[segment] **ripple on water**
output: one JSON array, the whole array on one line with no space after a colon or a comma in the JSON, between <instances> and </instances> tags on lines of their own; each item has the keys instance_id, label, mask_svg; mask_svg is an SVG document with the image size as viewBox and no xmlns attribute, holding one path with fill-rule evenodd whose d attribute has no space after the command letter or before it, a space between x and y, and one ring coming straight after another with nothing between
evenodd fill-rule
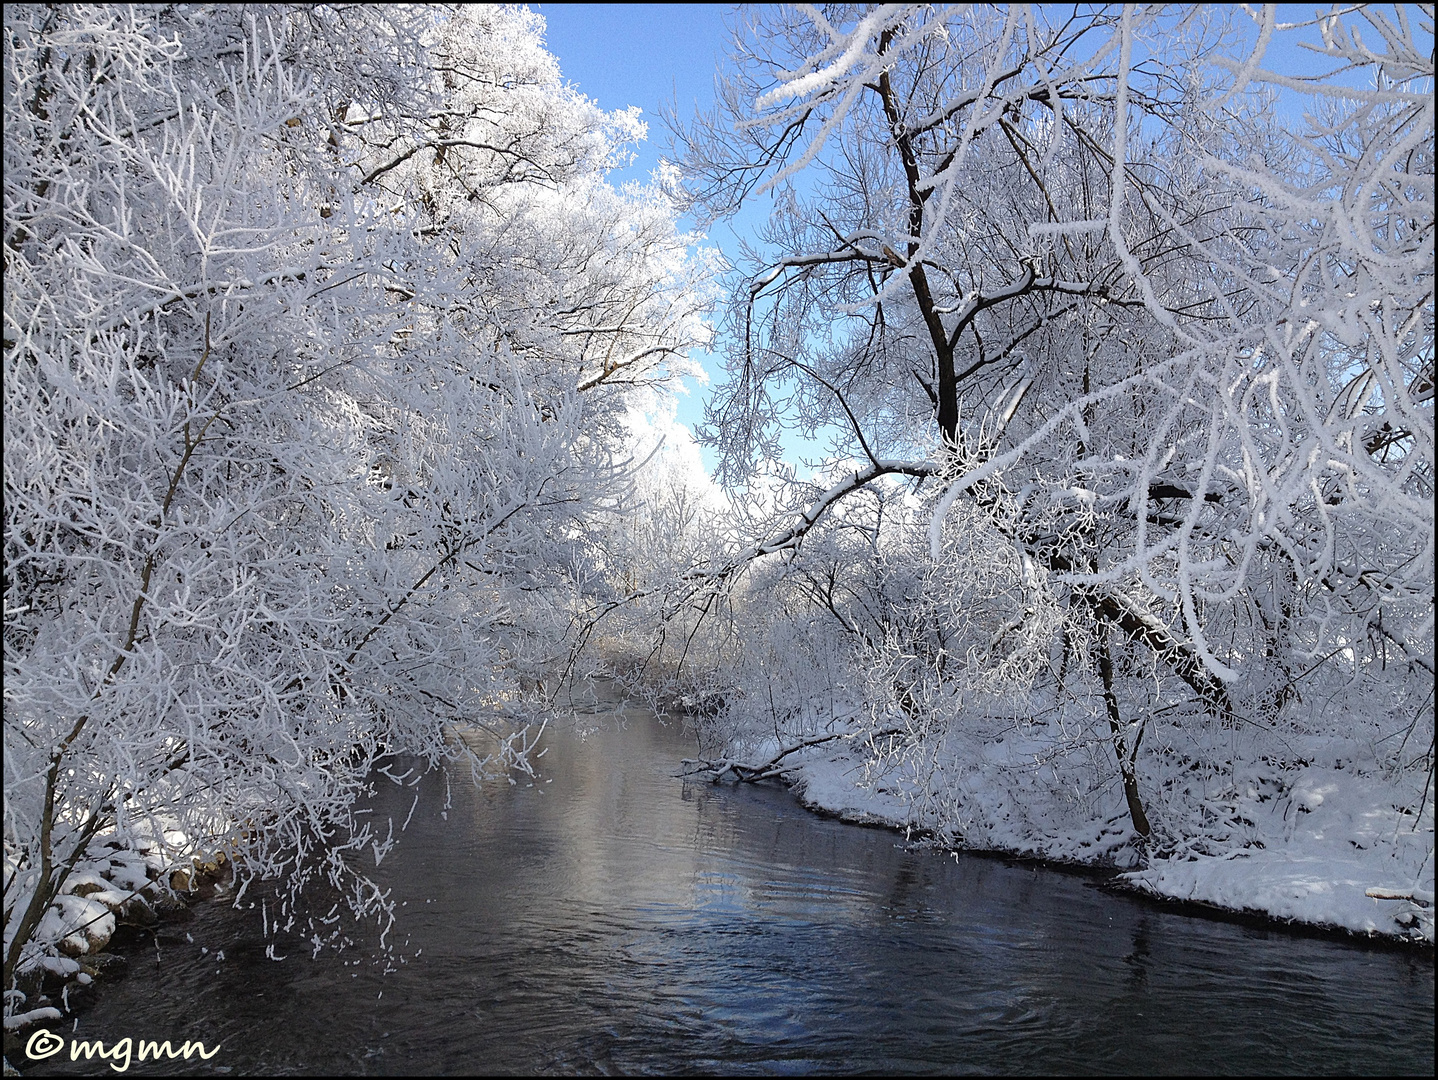
<instances>
[{"instance_id":1,"label":"ripple on water","mask_svg":"<svg viewBox=\"0 0 1438 1080\"><path fill-rule=\"evenodd\" d=\"M456 781L447 822L440 817L444 784L426 780L411 825L375 875L400 903L398 969L386 975L368 947L316 958L294 941L283 964L266 960L255 913L202 904L193 922L162 933L133 947L129 974L104 985L75 1032L84 1038L198 1038L224 1045L209 1067L261 1073L1008 1072L1433 1072L1433 955L1404 954L1189 917L1096 890L1079 876L908 849L892 834L809 815L782 789L685 784L674 778L678 759L694 751L677 729L631 719L623 728L592 716L587 736L550 730L542 780L532 788L499 784L475 791ZM374 810L404 820L415 790L385 784ZM36 1073L99 1071L53 1059ZM182 1073L184 1062L146 1071Z\"/></svg>"}]
</instances>

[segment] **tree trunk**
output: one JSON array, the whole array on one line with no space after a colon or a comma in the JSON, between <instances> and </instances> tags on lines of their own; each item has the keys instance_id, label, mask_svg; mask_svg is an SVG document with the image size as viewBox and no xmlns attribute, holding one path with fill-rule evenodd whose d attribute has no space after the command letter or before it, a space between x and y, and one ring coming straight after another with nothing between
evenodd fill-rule
<instances>
[{"instance_id":1,"label":"tree trunk","mask_svg":"<svg viewBox=\"0 0 1438 1080\"><path fill-rule=\"evenodd\" d=\"M1151 831L1137 786L1135 770L1135 760L1142 731L1140 727L1131 752L1127 750L1123 723L1113 686L1113 668L1107 640L1107 626L1100 626L1094 639L1103 689L1103 695L1109 719L1113 744L1118 761L1128 808L1134 829L1140 836L1147 838Z\"/></svg>"}]
</instances>

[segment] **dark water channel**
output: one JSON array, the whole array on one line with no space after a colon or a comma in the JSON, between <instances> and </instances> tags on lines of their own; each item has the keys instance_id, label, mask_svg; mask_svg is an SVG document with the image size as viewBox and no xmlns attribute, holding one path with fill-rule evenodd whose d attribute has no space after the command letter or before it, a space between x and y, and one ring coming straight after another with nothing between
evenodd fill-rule
<instances>
[{"instance_id":1,"label":"dark water channel","mask_svg":"<svg viewBox=\"0 0 1438 1080\"><path fill-rule=\"evenodd\" d=\"M455 786L447 822L430 779L400 845L376 872L402 905L397 937L406 960L386 975L367 949L311 957L297 945L282 963L265 959L256 913L201 903L194 919L131 946L128 973L107 980L66 1038L199 1039L221 1051L208 1062L132 1063L130 1071L281 1073L991 1072L1432 1074L1435 1056L1433 954L1398 952L1193 917L1103 892L1081 877L988 859L907 850L899 837L810 815L783 789L685 784L673 775L693 744L678 728L633 715L622 730L611 715L586 737L551 733L539 784ZM403 821L414 791L385 784L380 808ZM108 1064L68 1065L68 1051L32 1071L111 1073Z\"/></svg>"}]
</instances>

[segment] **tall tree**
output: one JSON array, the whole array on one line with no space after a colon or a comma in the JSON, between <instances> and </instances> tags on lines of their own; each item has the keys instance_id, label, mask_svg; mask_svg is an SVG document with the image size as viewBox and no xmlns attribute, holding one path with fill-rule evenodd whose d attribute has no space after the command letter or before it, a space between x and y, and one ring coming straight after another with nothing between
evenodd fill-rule
<instances>
[{"instance_id":1,"label":"tall tree","mask_svg":"<svg viewBox=\"0 0 1438 1080\"><path fill-rule=\"evenodd\" d=\"M1160 672L1221 723L1272 722L1309 667L1377 635L1402 658L1398 670L1431 688L1433 523L1432 57L1405 8L1390 16L1368 7L1319 20L1331 75L1292 80L1262 68L1276 9L1255 13L1257 47L1241 51L1226 16L1206 9L891 6L758 9L747 18L717 112L680 134L694 206L719 217L760 191L773 192L775 213L731 293L729 381L712 408L710 430L732 479L750 474L777 424L848 433L838 450L854 464L808 492L807 506L704 579L723 580L758 557L784 550L799 568L810 534L861 518L855 496L903 477L936 480L879 561L907 564L897 601L843 573L831 609L891 704L874 708L924 743L949 730L957 665L987 687L1087 667L1136 832L1149 833L1135 761L1150 707L1127 706L1116 684L1127 668ZM1279 123L1273 88L1319 98L1309 126Z\"/></svg>"},{"instance_id":2,"label":"tall tree","mask_svg":"<svg viewBox=\"0 0 1438 1080\"><path fill-rule=\"evenodd\" d=\"M375 772L399 755L523 769L530 742L518 681L560 648L587 533L626 496L630 467L623 419L632 393L688 370L687 349L705 337L702 264L690 261L670 203L655 189L615 192L603 177L642 131L633 113L605 113L563 83L533 13L504 7L9 5L5 10L5 637L5 983L53 957L55 939L73 931L57 901L97 838L155 843L168 859L229 855L245 888L262 877L283 882L278 926L297 926L296 892L317 875L345 890L356 913L386 906L351 856L388 850L394 832L353 813ZM487 726L496 737L487 756L452 738L454 724Z\"/></svg>"}]
</instances>

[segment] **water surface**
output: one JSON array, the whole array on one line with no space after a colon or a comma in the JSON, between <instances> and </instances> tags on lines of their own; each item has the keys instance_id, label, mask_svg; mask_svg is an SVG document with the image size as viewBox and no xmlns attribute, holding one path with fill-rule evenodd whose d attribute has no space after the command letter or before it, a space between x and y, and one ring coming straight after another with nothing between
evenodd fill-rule
<instances>
[{"instance_id":1,"label":"water surface","mask_svg":"<svg viewBox=\"0 0 1438 1080\"><path fill-rule=\"evenodd\" d=\"M194 919L131 947L128 973L104 984L66 1039L199 1039L222 1050L208 1063L131 1064L131 1072L342 1073L799 1073L810 1072L1433 1073L1434 971L1432 953L1398 952L1190 916L1099 890L1080 875L907 848L898 835L812 816L781 788L684 783L674 775L694 744L677 723L614 714L581 718L587 734L551 730L538 783L454 784L446 821L442 786L428 779L401 843L375 872L401 905L396 937L402 959L389 974L368 948L317 957L292 940L282 963L266 959L256 913L201 903ZM404 821L415 791L385 783L376 810ZM111 1072L107 1064L68 1065L68 1049L35 1072Z\"/></svg>"}]
</instances>

